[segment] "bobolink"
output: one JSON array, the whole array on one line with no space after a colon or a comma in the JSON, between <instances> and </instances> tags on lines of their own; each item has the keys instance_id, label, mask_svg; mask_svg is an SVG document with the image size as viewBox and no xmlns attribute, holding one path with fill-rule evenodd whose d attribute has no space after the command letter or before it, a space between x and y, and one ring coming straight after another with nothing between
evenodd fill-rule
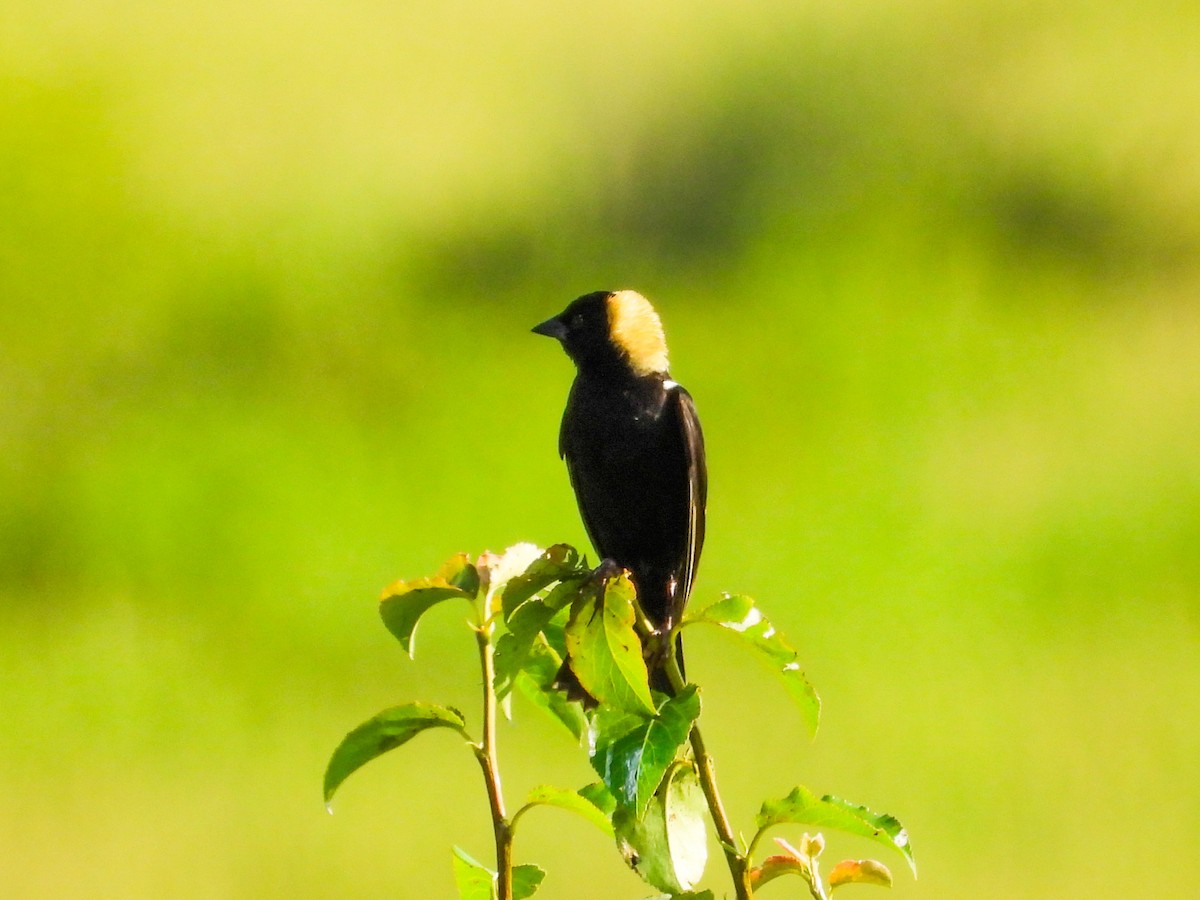
<instances>
[{"instance_id":1,"label":"bobolink","mask_svg":"<svg viewBox=\"0 0 1200 900\"><path fill-rule=\"evenodd\" d=\"M631 290L594 292L577 298L560 314L534 327L533 332L558 339L578 368L560 427L559 453L565 461L585 528L598 554L629 570L642 608L661 632L677 624L690 593L704 540L707 478L703 437L691 395L669 377L666 341L659 317L645 297ZM663 671L651 672L654 688L670 691Z\"/></svg>"}]
</instances>

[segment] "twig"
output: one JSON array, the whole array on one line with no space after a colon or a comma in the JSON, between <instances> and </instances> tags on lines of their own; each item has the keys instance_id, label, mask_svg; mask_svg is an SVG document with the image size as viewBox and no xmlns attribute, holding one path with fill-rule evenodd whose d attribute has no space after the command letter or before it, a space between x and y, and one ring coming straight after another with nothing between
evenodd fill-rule
<instances>
[{"instance_id":1,"label":"twig","mask_svg":"<svg viewBox=\"0 0 1200 900\"><path fill-rule=\"evenodd\" d=\"M714 762L708 752L698 722L693 724L689 737L696 761L700 783L712 816L715 828L726 859L733 883L737 900L749 900L754 895L750 879L750 859L738 851L737 841L724 808L716 783ZM665 664L668 677L674 689L678 692L684 688L685 682L674 655L674 641L672 640Z\"/></svg>"},{"instance_id":2,"label":"twig","mask_svg":"<svg viewBox=\"0 0 1200 900\"><path fill-rule=\"evenodd\" d=\"M483 683L484 729L482 743L473 746L483 772L492 816L495 846L498 900L512 900L512 829L506 815L500 779L496 737L496 703L494 689L494 649L490 640L491 625L482 620L475 628L481 659Z\"/></svg>"}]
</instances>

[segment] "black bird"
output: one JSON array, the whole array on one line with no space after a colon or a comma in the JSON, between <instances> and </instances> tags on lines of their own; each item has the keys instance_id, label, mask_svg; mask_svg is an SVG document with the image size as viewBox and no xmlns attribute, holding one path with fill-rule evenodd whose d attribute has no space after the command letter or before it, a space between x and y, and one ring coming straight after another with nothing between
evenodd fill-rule
<instances>
[{"instance_id":1,"label":"black bird","mask_svg":"<svg viewBox=\"0 0 1200 900\"><path fill-rule=\"evenodd\" d=\"M691 395L669 376L667 347L660 319L648 301L633 290L591 292L575 300L562 313L534 327L533 332L558 339L577 368L560 429L559 452L565 461L585 527L597 553L630 571L641 606L661 633L678 623L692 587L704 539L707 478L703 437ZM664 672L653 671L652 687L670 692Z\"/></svg>"}]
</instances>

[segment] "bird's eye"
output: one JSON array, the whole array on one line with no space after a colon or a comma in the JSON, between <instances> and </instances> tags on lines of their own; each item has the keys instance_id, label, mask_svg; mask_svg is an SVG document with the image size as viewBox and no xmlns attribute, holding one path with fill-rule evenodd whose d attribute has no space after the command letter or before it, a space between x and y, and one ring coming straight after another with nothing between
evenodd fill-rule
<instances>
[{"instance_id":1,"label":"bird's eye","mask_svg":"<svg viewBox=\"0 0 1200 900\"><path fill-rule=\"evenodd\" d=\"M570 329L578 329L582 328L585 322L585 315L581 312L576 312L571 318L569 323Z\"/></svg>"}]
</instances>

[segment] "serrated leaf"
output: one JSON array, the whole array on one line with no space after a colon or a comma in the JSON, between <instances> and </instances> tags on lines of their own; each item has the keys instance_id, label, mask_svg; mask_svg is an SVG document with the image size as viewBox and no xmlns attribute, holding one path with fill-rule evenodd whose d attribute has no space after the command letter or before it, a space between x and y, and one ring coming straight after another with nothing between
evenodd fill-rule
<instances>
[{"instance_id":1,"label":"serrated leaf","mask_svg":"<svg viewBox=\"0 0 1200 900\"><path fill-rule=\"evenodd\" d=\"M496 873L475 860L456 846L453 850L453 862L455 881L458 892L459 900L494 900Z\"/></svg>"},{"instance_id":2,"label":"serrated leaf","mask_svg":"<svg viewBox=\"0 0 1200 900\"><path fill-rule=\"evenodd\" d=\"M588 574L577 550L566 544L556 544L546 550L526 568L524 572L509 579L502 592L501 605L506 621L514 611L535 594L556 582Z\"/></svg>"},{"instance_id":3,"label":"serrated leaf","mask_svg":"<svg viewBox=\"0 0 1200 900\"><path fill-rule=\"evenodd\" d=\"M687 742L693 724L700 712L700 699L695 685L687 685L677 696L665 699L659 707L657 717L652 719L600 709L592 716L589 730L592 765L619 804L630 807L640 816L655 793L665 773L675 760L681 746Z\"/></svg>"},{"instance_id":4,"label":"serrated leaf","mask_svg":"<svg viewBox=\"0 0 1200 900\"><path fill-rule=\"evenodd\" d=\"M557 585L546 597L527 600L514 613L507 623L508 633L501 635L496 644L494 685L498 698L503 698L511 691L517 676L530 662L530 656L545 630L553 631L551 623L555 616L578 597L581 579L573 579Z\"/></svg>"},{"instance_id":5,"label":"serrated leaf","mask_svg":"<svg viewBox=\"0 0 1200 900\"><path fill-rule=\"evenodd\" d=\"M534 895L545 877L545 871L533 864L522 864L514 867L512 871L512 890L514 900L526 900Z\"/></svg>"},{"instance_id":6,"label":"serrated leaf","mask_svg":"<svg viewBox=\"0 0 1200 900\"><path fill-rule=\"evenodd\" d=\"M614 814L613 821L618 847L626 861L642 878L655 887L676 894L690 890L702 876L707 857L706 803L694 769L689 765L679 765L672 770L642 816L637 816L630 808L619 806Z\"/></svg>"},{"instance_id":7,"label":"serrated leaf","mask_svg":"<svg viewBox=\"0 0 1200 900\"><path fill-rule=\"evenodd\" d=\"M585 581L585 577L575 577L559 582L544 596L529 600L521 604L506 621L506 628L515 635L522 638L532 637L544 630L560 610L570 606L577 600L581 589Z\"/></svg>"},{"instance_id":8,"label":"serrated leaf","mask_svg":"<svg viewBox=\"0 0 1200 900\"><path fill-rule=\"evenodd\" d=\"M750 875L751 885L755 891L763 885L785 875L797 875L810 882L810 874L806 862L793 856L780 854L767 857L757 866L752 869Z\"/></svg>"},{"instance_id":9,"label":"serrated leaf","mask_svg":"<svg viewBox=\"0 0 1200 900\"><path fill-rule=\"evenodd\" d=\"M497 873L474 859L456 845L453 849L453 860L455 880L460 900L495 900ZM547 874L536 865L524 864L512 867L512 890L513 900L527 900L534 895Z\"/></svg>"},{"instance_id":10,"label":"serrated leaf","mask_svg":"<svg viewBox=\"0 0 1200 900\"><path fill-rule=\"evenodd\" d=\"M581 703L569 700L563 692L554 689L553 684L561 665L561 657L553 651L544 638L540 638L531 648L522 670L517 675L516 684L521 693L564 725L579 742L588 729L587 721Z\"/></svg>"},{"instance_id":11,"label":"serrated leaf","mask_svg":"<svg viewBox=\"0 0 1200 900\"><path fill-rule=\"evenodd\" d=\"M891 873L887 867L877 860L845 860L837 864L830 872L827 878L827 882L831 890L846 884L869 884L886 887L891 887L893 883Z\"/></svg>"},{"instance_id":12,"label":"serrated leaf","mask_svg":"<svg viewBox=\"0 0 1200 900\"><path fill-rule=\"evenodd\" d=\"M542 805L555 807L569 811L581 816L611 837L613 833L612 825L608 814L581 791L576 792L546 785L533 788L526 801L526 806Z\"/></svg>"},{"instance_id":13,"label":"serrated leaf","mask_svg":"<svg viewBox=\"0 0 1200 900\"><path fill-rule=\"evenodd\" d=\"M410 581L397 581L383 591L379 609L380 615L386 627L400 642L411 658L414 653L414 638L417 625L421 617L436 604L449 599L473 600L477 595L480 583L478 571L465 554L459 554L446 561L434 576Z\"/></svg>"},{"instance_id":14,"label":"serrated leaf","mask_svg":"<svg viewBox=\"0 0 1200 900\"><path fill-rule=\"evenodd\" d=\"M899 821L890 815L875 813L865 807L853 804L831 795L817 796L804 787L797 787L783 799L764 802L754 822L760 834L768 828L781 824L801 824L824 828L831 828L868 838L897 850L907 861L915 876L917 872L915 861L907 833Z\"/></svg>"},{"instance_id":15,"label":"serrated leaf","mask_svg":"<svg viewBox=\"0 0 1200 900\"><path fill-rule=\"evenodd\" d=\"M503 700L510 694L519 676L527 663L533 641L526 645L511 633L504 633L496 641L493 662L494 667L493 688L498 700Z\"/></svg>"},{"instance_id":16,"label":"serrated leaf","mask_svg":"<svg viewBox=\"0 0 1200 900\"><path fill-rule=\"evenodd\" d=\"M500 593L511 580L523 574L544 552L541 548L531 542L522 542L506 548L500 555L489 553L483 554L476 563L481 572L481 577L489 592Z\"/></svg>"},{"instance_id":17,"label":"serrated leaf","mask_svg":"<svg viewBox=\"0 0 1200 900\"><path fill-rule=\"evenodd\" d=\"M592 591L585 591L573 607L566 629L566 642L572 670L587 693L603 704L626 711L649 715L655 715L655 705L650 693L647 668L642 653L642 645L634 628L635 612L632 602L636 591L628 577L623 573Z\"/></svg>"},{"instance_id":18,"label":"serrated leaf","mask_svg":"<svg viewBox=\"0 0 1200 900\"><path fill-rule=\"evenodd\" d=\"M452 708L422 703L409 703L386 710L349 732L335 750L327 766L324 781L324 796L327 804L337 789L349 775L371 760L407 742L423 731L433 728L451 728L466 737L464 719L458 711Z\"/></svg>"},{"instance_id":19,"label":"serrated leaf","mask_svg":"<svg viewBox=\"0 0 1200 900\"><path fill-rule=\"evenodd\" d=\"M566 658L567 654L565 633L566 621L566 613L559 613L541 631L547 643L557 656L560 662Z\"/></svg>"},{"instance_id":20,"label":"serrated leaf","mask_svg":"<svg viewBox=\"0 0 1200 900\"><path fill-rule=\"evenodd\" d=\"M816 734L820 717L820 698L802 670L798 654L775 629L754 604L753 600L745 596L726 594L708 607L686 614L685 624L702 623L716 625L742 638L756 653L757 657L780 676L789 694L797 704L810 732Z\"/></svg>"},{"instance_id":21,"label":"serrated leaf","mask_svg":"<svg viewBox=\"0 0 1200 900\"><path fill-rule=\"evenodd\" d=\"M750 871L751 887L756 890L763 885L783 875L793 874L801 877L810 885L810 892L815 896L825 897L826 893L820 883L819 866L818 859L824 849L824 838L819 832L814 836L805 833L800 840L800 848L795 847L782 838L776 837L775 842L786 852L768 857Z\"/></svg>"},{"instance_id":22,"label":"serrated leaf","mask_svg":"<svg viewBox=\"0 0 1200 900\"><path fill-rule=\"evenodd\" d=\"M578 793L604 813L606 817L610 819L617 806L616 800L602 782L594 782L579 789Z\"/></svg>"},{"instance_id":23,"label":"serrated leaf","mask_svg":"<svg viewBox=\"0 0 1200 900\"><path fill-rule=\"evenodd\" d=\"M702 621L707 623L716 624L738 630L740 624L746 621L752 611L756 609L753 599L744 595L724 593L721 598L706 607L688 610L685 614L684 622Z\"/></svg>"}]
</instances>

